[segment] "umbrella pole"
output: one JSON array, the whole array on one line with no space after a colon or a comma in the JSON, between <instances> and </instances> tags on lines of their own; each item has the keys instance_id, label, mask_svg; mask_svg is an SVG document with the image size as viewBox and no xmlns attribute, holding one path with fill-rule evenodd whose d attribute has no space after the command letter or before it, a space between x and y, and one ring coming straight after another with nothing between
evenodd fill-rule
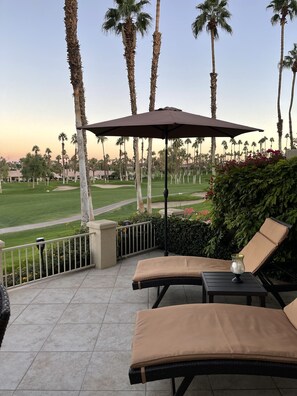
<instances>
[{"instance_id":1,"label":"umbrella pole","mask_svg":"<svg viewBox=\"0 0 297 396\"><path fill-rule=\"evenodd\" d=\"M168 256L168 231L167 216L167 212L168 192L168 130L166 127L165 134L165 174L164 181L165 179L164 194L164 256Z\"/></svg>"}]
</instances>

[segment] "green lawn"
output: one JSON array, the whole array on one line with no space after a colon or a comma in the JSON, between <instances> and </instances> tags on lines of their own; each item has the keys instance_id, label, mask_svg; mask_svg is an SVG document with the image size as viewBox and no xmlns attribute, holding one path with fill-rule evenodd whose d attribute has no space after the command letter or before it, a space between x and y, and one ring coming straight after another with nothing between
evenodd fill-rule
<instances>
[{"instance_id":1,"label":"green lawn","mask_svg":"<svg viewBox=\"0 0 297 396\"><path fill-rule=\"evenodd\" d=\"M5 183L3 186L3 192L0 196L0 228L26 224L30 224L62 218L80 213L80 202L79 189L68 191L52 191L62 183L52 182L49 187L44 184L40 184L34 189L26 183ZM72 223L15 233L1 234L0 239L4 241L6 247L35 242L37 237L43 237L48 240L73 234L80 226L80 221ZM131 198L135 198L135 189L132 187L123 187L116 189L103 189L93 186L92 189L92 196L94 209ZM192 196L193 193L204 191L208 188L208 178L201 185L197 184L168 184L169 200L193 200L197 198ZM96 217L96 220L101 219L107 219L117 221L124 220L132 214L136 212L136 202L121 208ZM163 200L164 180L153 181L153 188L154 202ZM205 208L206 203L191 205L185 203L185 207L192 207L196 210L201 210ZM69 186L79 186L74 183L69 183ZM146 187L144 184L143 194L145 197L145 191Z\"/></svg>"}]
</instances>

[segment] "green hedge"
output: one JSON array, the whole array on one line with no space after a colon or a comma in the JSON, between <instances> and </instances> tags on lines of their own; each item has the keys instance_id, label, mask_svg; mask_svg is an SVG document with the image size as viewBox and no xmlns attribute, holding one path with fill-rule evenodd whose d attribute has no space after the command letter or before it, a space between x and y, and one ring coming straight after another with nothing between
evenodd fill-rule
<instances>
[{"instance_id":1,"label":"green hedge","mask_svg":"<svg viewBox=\"0 0 297 396\"><path fill-rule=\"evenodd\" d=\"M287 271L293 275L297 275L297 179L297 158L286 160L277 154L268 159L260 156L242 163L229 163L218 169L212 193L213 207L212 217L213 221L213 227L220 233L232 232L234 236L234 241L239 248L243 247L259 228L267 217L273 217L293 225L289 237L279 250L275 260L278 266L282 267L281 272ZM211 242L211 246L216 245L216 237ZM210 248L207 253L212 253ZM279 272L274 273L279 276Z\"/></svg>"},{"instance_id":2,"label":"green hedge","mask_svg":"<svg viewBox=\"0 0 297 396\"><path fill-rule=\"evenodd\" d=\"M199 220L193 220L173 216L168 218L168 250L173 253L181 255L198 256L207 256L207 251L206 249L209 244L211 239L217 235L216 230L211 225ZM233 239L229 233L224 234L221 238L217 238L217 243L212 253L212 257L229 259L232 253L237 252L237 247L233 244ZM164 219L154 217L153 222L155 226L157 243L160 248L164 248Z\"/></svg>"}]
</instances>

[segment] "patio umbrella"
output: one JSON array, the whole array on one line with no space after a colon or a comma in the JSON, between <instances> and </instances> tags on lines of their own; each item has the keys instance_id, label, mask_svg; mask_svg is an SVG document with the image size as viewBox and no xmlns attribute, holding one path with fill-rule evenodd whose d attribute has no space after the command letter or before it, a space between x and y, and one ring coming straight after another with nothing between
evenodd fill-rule
<instances>
[{"instance_id":1,"label":"patio umbrella","mask_svg":"<svg viewBox=\"0 0 297 396\"><path fill-rule=\"evenodd\" d=\"M175 138L200 137L226 137L233 138L238 135L243 133L255 131L264 131L261 129L232 123L181 111L181 110L171 107L166 107L153 111L97 123L84 126L83 129L91 131L98 136L126 136L164 139L165 143L164 196L164 219L165 223L164 234L164 255L168 256L167 229L167 212L168 190L168 139Z\"/></svg>"}]
</instances>

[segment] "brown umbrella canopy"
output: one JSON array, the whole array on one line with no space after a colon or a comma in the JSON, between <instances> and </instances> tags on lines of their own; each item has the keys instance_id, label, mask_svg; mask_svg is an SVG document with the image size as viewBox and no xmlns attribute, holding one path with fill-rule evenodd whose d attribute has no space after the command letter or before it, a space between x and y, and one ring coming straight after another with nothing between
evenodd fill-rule
<instances>
[{"instance_id":1,"label":"brown umbrella canopy","mask_svg":"<svg viewBox=\"0 0 297 396\"><path fill-rule=\"evenodd\" d=\"M113 136L127 136L144 137L159 138L163 139L167 138L200 137L228 137L232 138L243 133L255 131L262 131L261 129L232 123L220 120L189 113L174 108L166 107L166 108L157 110L150 112L129 116L112 120L84 126L84 128L93 132L98 136L102 135Z\"/></svg>"},{"instance_id":2,"label":"brown umbrella canopy","mask_svg":"<svg viewBox=\"0 0 297 396\"><path fill-rule=\"evenodd\" d=\"M167 220L168 182L167 178L168 170L168 139L176 138L197 137L227 137L232 138L243 133L255 131L263 131L262 129L226 122L224 121L184 112L178 109L170 107L166 107L150 112L125 117L112 120L84 126L83 129L90 130L98 136L129 136L134 137L157 138L165 139L164 199L164 217L165 221L164 234L164 242L165 248L164 255L168 256L167 235Z\"/></svg>"}]
</instances>

